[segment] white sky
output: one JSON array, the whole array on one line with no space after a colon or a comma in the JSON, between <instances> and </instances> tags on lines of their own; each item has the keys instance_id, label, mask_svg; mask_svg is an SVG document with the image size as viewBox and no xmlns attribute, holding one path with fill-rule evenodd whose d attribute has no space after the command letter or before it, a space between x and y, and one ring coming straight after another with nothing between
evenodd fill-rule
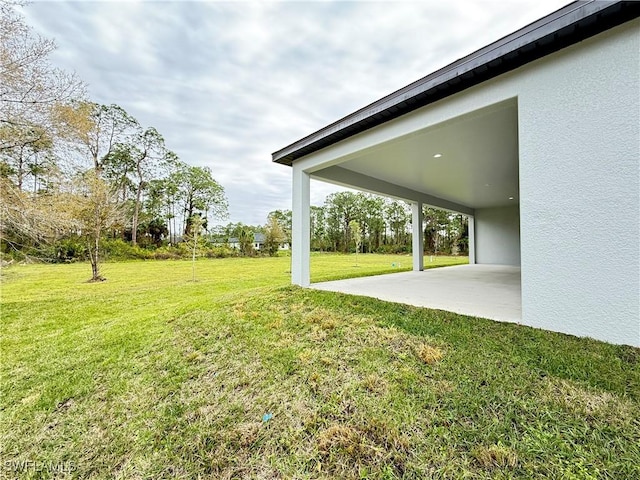
<instances>
[{"instance_id":1,"label":"white sky","mask_svg":"<svg viewBox=\"0 0 640 480\"><path fill-rule=\"evenodd\" d=\"M149 1L143 2L37 1L22 9L30 25L42 36L55 39L58 46L51 62L65 70L74 71L88 84L91 100L106 104L117 103L146 126L154 126L164 135L167 146L188 164L210 166L217 181L224 186L230 205L230 221L263 225L268 211L291 208L291 168L271 163L271 153L356 110L508 34L569 3L565 0L431 0L406 2L385 1L369 2L279 2ZM316 181L312 185L312 203L321 204L327 194L338 188Z\"/></svg>"}]
</instances>

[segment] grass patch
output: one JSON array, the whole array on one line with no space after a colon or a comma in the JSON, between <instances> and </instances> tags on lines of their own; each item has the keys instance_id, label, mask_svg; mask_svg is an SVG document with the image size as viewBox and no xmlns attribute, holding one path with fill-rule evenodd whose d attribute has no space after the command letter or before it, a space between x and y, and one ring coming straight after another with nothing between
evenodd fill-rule
<instances>
[{"instance_id":1,"label":"grass patch","mask_svg":"<svg viewBox=\"0 0 640 480\"><path fill-rule=\"evenodd\" d=\"M499 444L496 445L487 446L479 446L473 449L472 452L473 457L477 460L478 464L484 468L492 469L495 468L514 468L517 464L517 455L514 450Z\"/></svg>"},{"instance_id":2,"label":"grass patch","mask_svg":"<svg viewBox=\"0 0 640 480\"><path fill-rule=\"evenodd\" d=\"M412 270L412 255L394 255L358 254L356 265L355 255L342 255L338 254L313 252L311 256L311 266L312 282L320 282L385 274ZM424 256L424 269L434 268L464 264L468 264L468 257L452 256Z\"/></svg>"},{"instance_id":3,"label":"grass patch","mask_svg":"<svg viewBox=\"0 0 640 480\"><path fill-rule=\"evenodd\" d=\"M42 466L73 466L67 477L89 478L640 478L640 370L638 350L519 326L346 295L289 287L288 258L204 260L197 263L198 282L191 282L190 262L135 262L105 264L106 283L86 284L88 265L15 266L3 271L2 302L0 437L2 475L12 478L52 478ZM332 267L348 269L353 257L314 255L314 275L331 275ZM394 261L382 256L377 269L383 270ZM14 467L38 464L42 469Z\"/></svg>"},{"instance_id":4,"label":"grass patch","mask_svg":"<svg viewBox=\"0 0 640 480\"><path fill-rule=\"evenodd\" d=\"M431 365L441 360L444 354L443 349L426 344L421 344L417 349L417 354L420 359L427 364Z\"/></svg>"}]
</instances>

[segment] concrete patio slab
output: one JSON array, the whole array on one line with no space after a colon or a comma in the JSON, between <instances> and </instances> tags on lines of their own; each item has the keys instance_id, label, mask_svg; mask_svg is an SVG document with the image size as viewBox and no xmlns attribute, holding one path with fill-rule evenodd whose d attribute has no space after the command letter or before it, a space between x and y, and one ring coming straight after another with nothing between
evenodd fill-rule
<instances>
[{"instance_id":1,"label":"concrete patio slab","mask_svg":"<svg viewBox=\"0 0 640 480\"><path fill-rule=\"evenodd\" d=\"M367 296L383 300L448 311L467 315L517 323L521 322L521 288L519 267L498 265L462 265L424 270L336 281L312 284L311 288L322 290Z\"/></svg>"}]
</instances>

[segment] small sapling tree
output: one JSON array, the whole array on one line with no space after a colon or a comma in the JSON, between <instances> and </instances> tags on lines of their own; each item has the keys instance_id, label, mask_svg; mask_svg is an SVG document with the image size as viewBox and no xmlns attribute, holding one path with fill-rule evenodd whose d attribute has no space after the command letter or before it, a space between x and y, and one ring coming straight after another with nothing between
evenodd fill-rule
<instances>
[{"instance_id":1,"label":"small sapling tree","mask_svg":"<svg viewBox=\"0 0 640 480\"><path fill-rule=\"evenodd\" d=\"M362 234L360 224L356 220L352 220L349 224L349 227L351 239L355 245L356 265L358 267L358 253L361 247L362 243Z\"/></svg>"}]
</instances>

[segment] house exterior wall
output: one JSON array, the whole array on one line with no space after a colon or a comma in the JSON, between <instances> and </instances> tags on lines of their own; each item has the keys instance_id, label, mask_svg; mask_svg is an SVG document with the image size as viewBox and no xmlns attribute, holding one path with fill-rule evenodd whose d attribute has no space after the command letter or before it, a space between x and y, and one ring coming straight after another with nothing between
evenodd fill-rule
<instances>
[{"instance_id":1,"label":"house exterior wall","mask_svg":"<svg viewBox=\"0 0 640 480\"><path fill-rule=\"evenodd\" d=\"M293 283L309 285L308 235L308 176L327 167L339 165L364 151L470 112L516 97L518 105L520 244L523 324L616 343L640 346L640 84L640 20L636 19L510 72L298 159L293 163ZM491 224L507 226L507 213L499 223L499 214L478 210L474 211L475 221L476 263L502 257L481 238ZM515 237L511 228L510 251L515 254ZM503 255L515 262L515 255ZM405 198L410 201L422 201L418 198Z\"/></svg>"},{"instance_id":2,"label":"house exterior wall","mask_svg":"<svg viewBox=\"0 0 640 480\"><path fill-rule=\"evenodd\" d=\"M520 71L518 99L519 121L522 281L522 300L523 322L531 326L640 347L640 168L640 21L635 20L528 65Z\"/></svg>"},{"instance_id":3,"label":"house exterior wall","mask_svg":"<svg viewBox=\"0 0 640 480\"><path fill-rule=\"evenodd\" d=\"M520 253L519 210L518 205L508 207L475 209L475 264L495 264L520 266Z\"/></svg>"}]
</instances>

